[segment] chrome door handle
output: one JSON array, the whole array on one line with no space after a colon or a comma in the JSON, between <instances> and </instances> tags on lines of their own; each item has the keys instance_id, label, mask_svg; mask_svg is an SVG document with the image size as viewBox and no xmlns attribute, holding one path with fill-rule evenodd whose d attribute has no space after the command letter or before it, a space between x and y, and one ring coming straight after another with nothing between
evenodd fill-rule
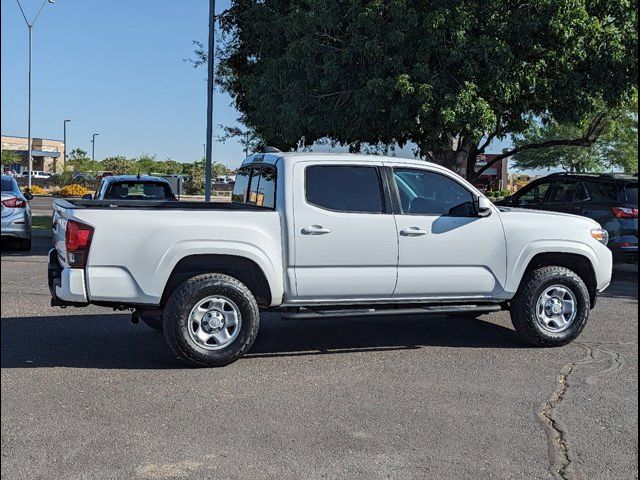
<instances>
[{"instance_id":1,"label":"chrome door handle","mask_svg":"<svg viewBox=\"0 0 640 480\"><path fill-rule=\"evenodd\" d=\"M300 231L304 235L323 235L331 233L331 230L320 225L314 225L306 227L305 227Z\"/></svg>"},{"instance_id":2,"label":"chrome door handle","mask_svg":"<svg viewBox=\"0 0 640 480\"><path fill-rule=\"evenodd\" d=\"M427 235L428 233L427 231L423 230L418 227L412 227L399 231L402 236L414 237Z\"/></svg>"}]
</instances>

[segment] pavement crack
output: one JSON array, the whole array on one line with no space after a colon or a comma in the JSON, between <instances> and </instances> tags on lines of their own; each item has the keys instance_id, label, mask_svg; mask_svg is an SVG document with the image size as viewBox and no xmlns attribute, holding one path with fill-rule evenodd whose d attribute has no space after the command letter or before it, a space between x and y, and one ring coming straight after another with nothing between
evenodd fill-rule
<instances>
[{"instance_id":1,"label":"pavement crack","mask_svg":"<svg viewBox=\"0 0 640 480\"><path fill-rule=\"evenodd\" d=\"M622 345L591 342L581 342L576 344L586 349L586 356L582 359L573 361L564 365L557 379L557 386L549 400L541 405L538 410L538 418L542 424L548 440L551 471L555 478L561 480L578 480L583 478L574 462L570 445L568 439L567 430L559 420L555 411L565 398L568 391L572 384L569 379L577 366L607 362L607 367L585 378L584 383L593 386L601 379L611 376L615 376L625 365L622 354L603 347L607 345Z\"/></svg>"},{"instance_id":2,"label":"pavement crack","mask_svg":"<svg viewBox=\"0 0 640 480\"><path fill-rule=\"evenodd\" d=\"M567 437L567 433L566 429L556 417L556 409L564 399L570 386L569 378L575 367L578 362L572 362L565 365L562 369L557 379L557 386L554 392L548 401L541 405L538 411L538 417L542 424L548 439L549 447L549 457L551 465L551 471L555 478L562 480L575 480L581 478L573 464L570 447Z\"/></svg>"}]
</instances>

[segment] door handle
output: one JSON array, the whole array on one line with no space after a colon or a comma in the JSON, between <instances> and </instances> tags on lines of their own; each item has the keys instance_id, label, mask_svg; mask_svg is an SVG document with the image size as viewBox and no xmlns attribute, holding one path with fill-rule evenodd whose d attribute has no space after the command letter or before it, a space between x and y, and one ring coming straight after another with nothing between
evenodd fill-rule
<instances>
[{"instance_id":1,"label":"door handle","mask_svg":"<svg viewBox=\"0 0 640 480\"><path fill-rule=\"evenodd\" d=\"M428 231L423 230L418 227L412 227L399 231L402 236L414 237L427 235Z\"/></svg>"},{"instance_id":2,"label":"door handle","mask_svg":"<svg viewBox=\"0 0 640 480\"><path fill-rule=\"evenodd\" d=\"M331 233L331 230L320 225L314 225L302 228L301 233L304 235L323 235Z\"/></svg>"}]
</instances>

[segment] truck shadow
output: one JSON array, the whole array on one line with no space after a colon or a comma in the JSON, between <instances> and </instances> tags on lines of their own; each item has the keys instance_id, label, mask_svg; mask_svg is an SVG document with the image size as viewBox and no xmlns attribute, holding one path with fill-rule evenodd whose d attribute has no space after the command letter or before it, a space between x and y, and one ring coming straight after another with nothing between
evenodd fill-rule
<instances>
[{"instance_id":1,"label":"truck shadow","mask_svg":"<svg viewBox=\"0 0 640 480\"><path fill-rule=\"evenodd\" d=\"M297 356L413 349L428 347L509 348L526 348L518 339L513 330L490 322L466 317L398 318L393 317L324 319L303 322L280 320L279 316L266 314L255 344L245 358L250 360L268 357ZM184 368L184 364L175 357L166 345L163 335L143 325L131 326L128 315L83 315L3 318L1 334L1 368L34 368L59 367L109 369L165 369ZM40 333L34 334L34 325Z\"/></svg>"}]
</instances>

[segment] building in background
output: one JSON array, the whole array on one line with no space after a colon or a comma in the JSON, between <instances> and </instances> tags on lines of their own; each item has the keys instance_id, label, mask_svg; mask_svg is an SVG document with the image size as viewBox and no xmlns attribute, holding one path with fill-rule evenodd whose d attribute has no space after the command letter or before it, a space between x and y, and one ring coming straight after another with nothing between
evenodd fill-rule
<instances>
[{"instance_id":1,"label":"building in background","mask_svg":"<svg viewBox=\"0 0 640 480\"><path fill-rule=\"evenodd\" d=\"M62 172L63 167L65 146L63 141L50 139L36 138L32 138L32 147L33 171L58 172ZM26 137L18 137L1 135L1 150L14 153L18 156L18 160L15 165L10 168L18 173L28 170L28 141Z\"/></svg>"}]
</instances>

